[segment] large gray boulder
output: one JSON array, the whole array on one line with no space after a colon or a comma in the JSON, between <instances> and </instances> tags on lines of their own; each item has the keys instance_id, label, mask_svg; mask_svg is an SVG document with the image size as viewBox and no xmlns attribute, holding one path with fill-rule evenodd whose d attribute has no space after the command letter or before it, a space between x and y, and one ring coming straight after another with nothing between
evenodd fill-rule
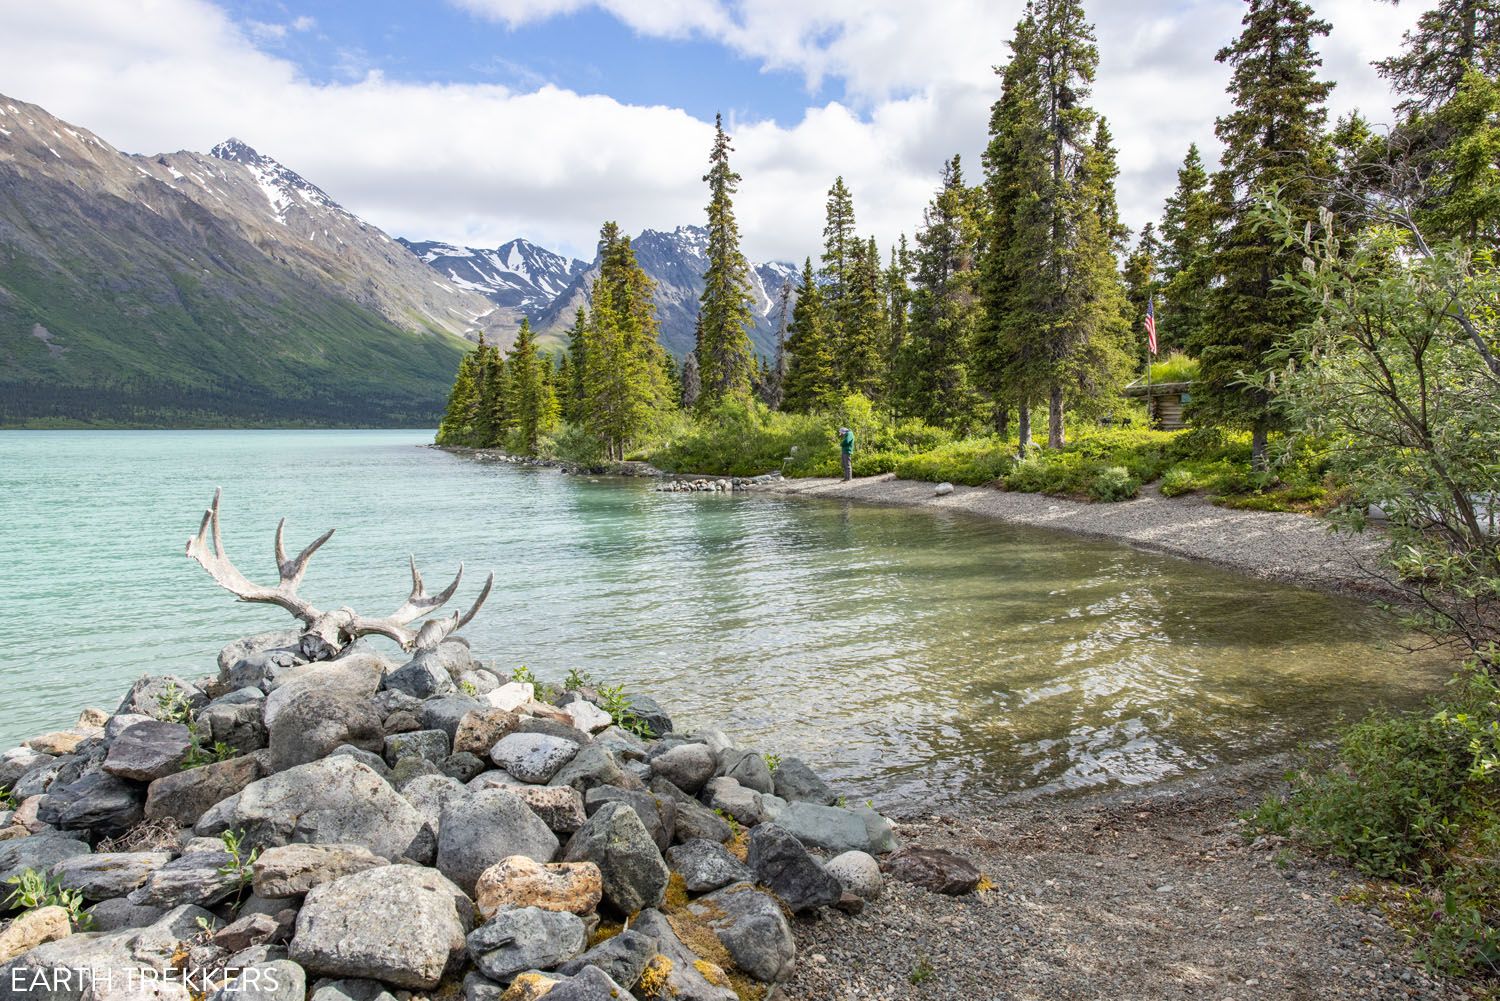
<instances>
[{"instance_id":1,"label":"large gray boulder","mask_svg":"<svg viewBox=\"0 0 1500 1001\"><path fill-rule=\"evenodd\" d=\"M204 765L158 778L148 787L144 813L149 820L171 820L180 826L191 827L212 806L239 792L246 786L265 775L259 756L249 755Z\"/></svg>"},{"instance_id":2,"label":"large gray boulder","mask_svg":"<svg viewBox=\"0 0 1500 1001\"><path fill-rule=\"evenodd\" d=\"M60 788L55 782L37 809L37 819L60 830L87 831L96 836L112 837L123 833L143 818L143 792L138 786L107 773L96 772Z\"/></svg>"},{"instance_id":3,"label":"large gray boulder","mask_svg":"<svg viewBox=\"0 0 1500 1001\"><path fill-rule=\"evenodd\" d=\"M673 801L676 806L674 838L680 842L700 838L721 843L729 841L734 833L729 822L664 779L657 777L652 780L651 791L660 799Z\"/></svg>"},{"instance_id":4,"label":"large gray boulder","mask_svg":"<svg viewBox=\"0 0 1500 1001\"><path fill-rule=\"evenodd\" d=\"M630 712L649 729L654 737L659 737L672 731L673 725L669 716L661 706L651 697L642 695L629 696L628 708Z\"/></svg>"},{"instance_id":5,"label":"large gray boulder","mask_svg":"<svg viewBox=\"0 0 1500 1001\"><path fill-rule=\"evenodd\" d=\"M201 732L206 733L206 744L223 743L244 754L266 747L269 739L263 717L264 695L255 699L220 699L203 709L198 715L197 724ZM247 693L261 694L257 688L238 689L232 694Z\"/></svg>"},{"instance_id":6,"label":"large gray boulder","mask_svg":"<svg viewBox=\"0 0 1500 1001\"><path fill-rule=\"evenodd\" d=\"M91 854L90 846L81 840L59 832L44 832L0 843L0 884L19 875L28 868L47 873L58 864L73 857Z\"/></svg>"},{"instance_id":7,"label":"large gray boulder","mask_svg":"<svg viewBox=\"0 0 1500 1001\"><path fill-rule=\"evenodd\" d=\"M412 756L418 757L439 766L450 753L448 734L441 729L426 729L390 735L384 739L384 759L387 764L394 767L401 759Z\"/></svg>"},{"instance_id":8,"label":"large gray boulder","mask_svg":"<svg viewBox=\"0 0 1500 1001\"><path fill-rule=\"evenodd\" d=\"M706 785L703 794L703 799L710 808L732 818L742 826L753 826L765 819L761 793L743 786L734 778L724 776L711 779Z\"/></svg>"},{"instance_id":9,"label":"large gray boulder","mask_svg":"<svg viewBox=\"0 0 1500 1001\"><path fill-rule=\"evenodd\" d=\"M216 834L226 829L243 830L251 843L268 846L300 842L319 844L358 844L391 861L407 854L424 827L423 817L371 768L347 756L335 756L291 768L252 783L229 801L225 811L216 807L203 817L195 829L200 834Z\"/></svg>"},{"instance_id":10,"label":"large gray boulder","mask_svg":"<svg viewBox=\"0 0 1500 1001\"><path fill-rule=\"evenodd\" d=\"M451 741L455 738L461 721L469 713L486 711L487 705L471 695L456 694L437 698L429 699L420 705L419 714L420 722L424 728L442 730ZM481 749L473 753L486 754L495 741L491 741Z\"/></svg>"},{"instance_id":11,"label":"large gray boulder","mask_svg":"<svg viewBox=\"0 0 1500 1001\"><path fill-rule=\"evenodd\" d=\"M773 774L774 794L792 802L803 801L823 805L833 805L836 799L835 794L819 776L801 758L789 756L781 759Z\"/></svg>"},{"instance_id":12,"label":"large gray boulder","mask_svg":"<svg viewBox=\"0 0 1500 1001\"><path fill-rule=\"evenodd\" d=\"M289 960L281 959L251 965L242 969L240 973L213 996L213 1001L304 1001L306 994L306 976L302 968Z\"/></svg>"},{"instance_id":13,"label":"large gray boulder","mask_svg":"<svg viewBox=\"0 0 1500 1001\"><path fill-rule=\"evenodd\" d=\"M336 748L345 744L376 753L383 751L385 740L381 717L365 697L332 689L301 689L297 699L280 708L268 725L271 770L280 771L326 757Z\"/></svg>"},{"instance_id":14,"label":"large gray boulder","mask_svg":"<svg viewBox=\"0 0 1500 1001\"><path fill-rule=\"evenodd\" d=\"M414 659L386 675L383 681L383 688L399 691L418 699L425 699L453 693L456 689L453 677L432 657L420 654Z\"/></svg>"},{"instance_id":15,"label":"large gray boulder","mask_svg":"<svg viewBox=\"0 0 1500 1001\"><path fill-rule=\"evenodd\" d=\"M724 848L722 844L704 839L692 839L667 850L666 859L671 870L682 876L687 891L693 893L706 893L732 884L752 880L752 875L748 867Z\"/></svg>"},{"instance_id":16,"label":"large gray boulder","mask_svg":"<svg viewBox=\"0 0 1500 1001\"><path fill-rule=\"evenodd\" d=\"M755 751L730 748L720 753L718 763L718 774L733 778L746 788L765 794L773 793L773 779L772 774L763 756Z\"/></svg>"},{"instance_id":17,"label":"large gray boulder","mask_svg":"<svg viewBox=\"0 0 1500 1001\"><path fill-rule=\"evenodd\" d=\"M460 890L438 872L419 866L393 865L364 870L312 888L298 914L288 956L315 976L372 978L397 987L428 990L438 985L446 969L455 968L463 955L465 937L473 922L472 904Z\"/></svg>"},{"instance_id":18,"label":"large gray boulder","mask_svg":"<svg viewBox=\"0 0 1500 1001\"><path fill-rule=\"evenodd\" d=\"M8 749L0 755L0 789L9 789L26 774L56 760L54 756L23 747Z\"/></svg>"},{"instance_id":19,"label":"large gray boulder","mask_svg":"<svg viewBox=\"0 0 1500 1001\"><path fill-rule=\"evenodd\" d=\"M122 929L147 927L157 921L166 913L165 909L148 905L137 905L130 902L127 897L118 897L101 901L88 908L87 912L93 920L92 930L96 932L106 932Z\"/></svg>"},{"instance_id":20,"label":"large gray boulder","mask_svg":"<svg viewBox=\"0 0 1500 1001\"><path fill-rule=\"evenodd\" d=\"M221 680L225 679L240 661L255 654L273 650L281 650L290 653L297 650L303 629L299 626L293 626L240 638L224 646L218 653L217 664Z\"/></svg>"},{"instance_id":21,"label":"large gray boulder","mask_svg":"<svg viewBox=\"0 0 1500 1001\"><path fill-rule=\"evenodd\" d=\"M627 988L598 967L588 966L575 975L559 981L544 995L554 1001L612 1001L629 996Z\"/></svg>"},{"instance_id":22,"label":"large gray boulder","mask_svg":"<svg viewBox=\"0 0 1500 1001\"><path fill-rule=\"evenodd\" d=\"M233 856L228 851L196 851L184 855L151 870L139 887L129 893L127 898L133 904L169 908L189 904L208 908L225 899L243 885Z\"/></svg>"},{"instance_id":23,"label":"large gray boulder","mask_svg":"<svg viewBox=\"0 0 1500 1001\"><path fill-rule=\"evenodd\" d=\"M578 753L579 745L565 738L542 734L517 732L503 737L490 752L491 759L518 780L535 784L546 784Z\"/></svg>"},{"instance_id":24,"label":"large gray boulder","mask_svg":"<svg viewBox=\"0 0 1500 1001\"><path fill-rule=\"evenodd\" d=\"M498 982L508 982L526 970L551 968L583 952L586 940L585 924L577 915L564 911L552 911L534 907L501 910L488 922L474 929L467 937L468 955L484 975Z\"/></svg>"},{"instance_id":25,"label":"large gray boulder","mask_svg":"<svg viewBox=\"0 0 1500 1001\"><path fill-rule=\"evenodd\" d=\"M283 709L300 701L305 694L314 691L334 692L348 697L371 699L380 688L381 680L392 665L388 659L361 640L334 660L304 664L289 670L278 676L264 703L263 716L267 727L272 726Z\"/></svg>"},{"instance_id":26,"label":"large gray boulder","mask_svg":"<svg viewBox=\"0 0 1500 1001\"><path fill-rule=\"evenodd\" d=\"M59 862L51 868L50 875L66 888L80 892L86 900L93 902L126 896L141 885L153 872L169 862L173 855L165 852L140 852L124 853L103 852L76 855Z\"/></svg>"},{"instance_id":27,"label":"large gray boulder","mask_svg":"<svg viewBox=\"0 0 1500 1001\"><path fill-rule=\"evenodd\" d=\"M590 816L607 802L622 802L635 812L652 836L659 850L664 851L671 845L676 826L677 804L673 799L659 797L647 791L622 789L614 786L599 786L589 790L584 799L584 811Z\"/></svg>"},{"instance_id":28,"label":"large gray boulder","mask_svg":"<svg viewBox=\"0 0 1500 1001\"><path fill-rule=\"evenodd\" d=\"M374 854L362 846L350 844L291 844L264 849L252 866L254 894L263 898L285 898L303 895L316 886L368 869L388 865L388 860Z\"/></svg>"},{"instance_id":29,"label":"large gray boulder","mask_svg":"<svg viewBox=\"0 0 1500 1001\"><path fill-rule=\"evenodd\" d=\"M195 711L208 703L208 698L198 687L177 676L171 675L152 676L144 675L135 681L116 711L115 715L140 714L160 720L166 718L169 711L185 706Z\"/></svg>"},{"instance_id":30,"label":"large gray boulder","mask_svg":"<svg viewBox=\"0 0 1500 1001\"><path fill-rule=\"evenodd\" d=\"M790 926L776 900L745 881L714 892L688 905L689 913L713 930L738 967L759 981L770 983L780 982L791 975L796 953L795 940Z\"/></svg>"},{"instance_id":31,"label":"large gray boulder","mask_svg":"<svg viewBox=\"0 0 1500 1001\"><path fill-rule=\"evenodd\" d=\"M613 751L602 745L591 743L581 747L569 762L552 777L549 784L556 786L571 786L582 793L601 786L641 786L640 782L625 771Z\"/></svg>"},{"instance_id":32,"label":"large gray boulder","mask_svg":"<svg viewBox=\"0 0 1500 1001\"><path fill-rule=\"evenodd\" d=\"M663 777L688 794L697 794L710 778L714 777L717 766L715 755L706 745L698 743L684 743L671 748L649 761L652 774Z\"/></svg>"},{"instance_id":33,"label":"large gray boulder","mask_svg":"<svg viewBox=\"0 0 1500 1001\"><path fill-rule=\"evenodd\" d=\"M409 855L414 858L434 859L437 850L442 808L450 801L467 795L469 790L455 779L446 775L419 775L404 783L399 790L400 794L416 809L423 819L423 828Z\"/></svg>"},{"instance_id":34,"label":"large gray boulder","mask_svg":"<svg viewBox=\"0 0 1500 1001\"><path fill-rule=\"evenodd\" d=\"M73 935L43 944L0 967L0 998L39 1001L93 1001L107 997L132 1001L190 1001L188 990L180 981L172 982L169 971L176 969L176 958L203 927L217 924L213 913L191 905L174 908L146 927L127 927L112 932ZM27 986L36 982L50 988L44 991L16 990L13 985ZM113 992L95 991L96 984L117 985ZM146 975L158 983L139 989ZM74 971L72 976L58 975L63 970ZM135 993L125 987L134 984Z\"/></svg>"},{"instance_id":35,"label":"large gray boulder","mask_svg":"<svg viewBox=\"0 0 1500 1001\"><path fill-rule=\"evenodd\" d=\"M396 997L387 990L383 984L374 980L355 978L347 978L338 980L322 982L311 995L308 1001L397 1001Z\"/></svg>"},{"instance_id":36,"label":"large gray boulder","mask_svg":"<svg viewBox=\"0 0 1500 1001\"><path fill-rule=\"evenodd\" d=\"M572 786L538 786L519 783L507 788L524 802L553 832L561 834L572 834L586 822L585 798ZM497 772L503 776L508 773Z\"/></svg>"},{"instance_id":37,"label":"large gray boulder","mask_svg":"<svg viewBox=\"0 0 1500 1001\"><path fill-rule=\"evenodd\" d=\"M665 996L678 1001L739 1001L739 995L731 988L719 986L705 978L697 963L706 959L697 955L680 940L665 916L659 910L649 909L640 913L632 924L633 930L656 940L659 953L667 957L671 964L667 977Z\"/></svg>"},{"instance_id":38,"label":"large gray boulder","mask_svg":"<svg viewBox=\"0 0 1500 1001\"><path fill-rule=\"evenodd\" d=\"M191 734L186 726L180 723L151 720L139 723L126 729L111 743L103 765L103 771L118 777L139 782L149 782L180 770L192 746Z\"/></svg>"},{"instance_id":39,"label":"large gray boulder","mask_svg":"<svg viewBox=\"0 0 1500 1001\"><path fill-rule=\"evenodd\" d=\"M593 861L602 872L604 897L619 911L628 915L646 908L659 906L664 899L670 872L651 835L635 812L623 803L613 802L602 805L572 837L564 850L563 861Z\"/></svg>"},{"instance_id":40,"label":"large gray boulder","mask_svg":"<svg viewBox=\"0 0 1500 1001\"><path fill-rule=\"evenodd\" d=\"M791 833L806 847L819 849L834 853L871 850L870 841L864 818L849 810L806 802L791 802L777 813L774 822L777 826Z\"/></svg>"},{"instance_id":41,"label":"large gray boulder","mask_svg":"<svg viewBox=\"0 0 1500 1001\"><path fill-rule=\"evenodd\" d=\"M450 799L441 811L436 867L467 893L473 894L480 875L492 865L512 855L524 855L542 863L553 861L560 842L547 825L516 796L502 789L489 789Z\"/></svg>"},{"instance_id":42,"label":"large gray boulder","mask_svg":"<svg viewBox=\"0 0 1500 1001\"><path fill-rule=\"evenodd\" d=\"M592 966L602 971L628 992L635 987L651 958L657 951L657 939L630 929L626 929L557 968L557 972L566 976L578 975L585 967Z\"/></svg>"},{"instance_id":43,"label":"large gray boulder","mask_svg":"<svg viewBox=\"0 0 1500 1001\"><path fill-rule=\"evenodd\" d=\"M762 824L750 832L747 863L758 883L768 888L796 914L837 903L842 893L842 888L837 878L827 872L823 867L791 833L773 824Z\"/></svg>"}]
</instances>

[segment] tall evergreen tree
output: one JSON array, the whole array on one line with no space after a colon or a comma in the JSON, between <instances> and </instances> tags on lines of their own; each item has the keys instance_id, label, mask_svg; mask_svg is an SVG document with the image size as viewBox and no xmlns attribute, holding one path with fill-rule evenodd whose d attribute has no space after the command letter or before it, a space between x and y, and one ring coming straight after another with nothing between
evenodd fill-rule
<instances>
[{"instance_id":1,"label":"tall evergreen tree","mask_svg":"<svg viewBox=\"0 0 1500 1001\"><path fill-rule=\"evenodd\" d=\"M831 402L839 388L834 365L832 329L821 292L809 258L804 265L801 283L791 317L785 348L789 360L784 389L783 409L795 412L808 412Z\"/></svg>"},{"instance_id":2,"label":"tall evergreen tree","mask_svg":"<svg viewBox=\"0 0 1500 1001\"><path fill-rule=\"evenodd\" d=\"M855 220L852 196L840 175L828 192L825 211L824 247L820 272L824 304L837 322L843 308L844 296L854 255L859 241L855 233Z\"/></svg>"},{"instance_id":3,"label":"tall evergreen tree","mask_svg":"<svg viewBox=\"0 0 1500 1001\"><path fill-rule=\"evenodd\" d=\"M1037 390L1044 387L1049 404L1048 445L1062 447L1065 394L1078 389L1085 408L1114 389L1121 353L1119 321L1122 313L1118 273L1109 257L1119 245L1122 232L1114 205L1114 157L1109 135L1087 103L1098 60L1093 31L1078 0L1031 0L1012 42L1013 59L1005 69L1002 95L992 114L990 146L986 150L991 231L984 241L989 262L984 282L986 307L994 312L981 337L988 386L1013 394L1021 412L1023 449L1029 437L1028 410Z\"/></svg>"},{"instance_id":4,"label":"tall evergreen tree","mask_svg":"<svg viewBox=\"0 0 1500 1001\"><path fill-rule=\"evenodd\" d=\"M538 353L528 320L523 318L518 334L506 361L508 397L511 427L509 437L511 451L527 456L539 455L540 438L555 427L558 414L558 404L549 376L551 361Z\"/></svg>"},{"instance_id":5,"label":"tall evergreen tree","mask_svg":"<svg viewBox=\"0 0 1500 1001\"><path fill-rule=\"evenodd\" d=\"M836 329L834 344L834 365L840 387L845 391L859 393L875 401L884 395L888 374L888 333L879 251L874 238L853 241L842 304L843 308L842 326Z\"/></svg>"},{"instance_id":6,"label":"tall evergreen tree","mask_svg":"<svg viewBox=\"0 0 1500 1001\"><path fill-rule=\"evenodd\" d=\"M662 349L658 341L652 281L638 265L628 238L621 235L616 224L609 222L601 229L601 271L592 288L593 313L588 318L584 372L584 424L600 441L608 458L622 459L629 445L640 437L659 412L673 403Z\"/></svg>"},{"instance_id":7,"label":"tall evergreen tree","mask_svg":"<svg viewBox=\"0 0 1500 1001\"><path fill-rule=\"evenodd\" d=\"M944 164L942 186L924 213L924 226L916 235L917 249L909 336L897 357L895 393L899 412L942 426L968 430L978 402L969 376L969 363L980 312L978 277L979 204L975 192L965 185L959 156Z\"/></svg>"},{"instance_id":8,"label":"tall evergreen tree","mask_svg":"<svg viewBox=\"0 0 1500 1001\"><path fill-rule=\"evenodd\" d=\"M685 357L682 369L681 382L681 406L690 409L695 408L701 399L702 387L698 358L696 352L689 352Z\"/></svg>"},{"instance_id":9,"label":"tall evergreen tree","mask_svg":"<svg viewBox=\"0 0 1500 1001\"><path fill-rule=\"evenodd\" d=\"M576 310L574 322L569 332L569 342L567 350L569 381L564 384L566 394L563 403L564 416L570 423L583 424L586 396L585 383L588 364L588 342L590 326L586 309L581 306Z\"/></svg>"},{"instance_id":10,"label":"tall evergreen tree","mask_svg":"<svg viewBox=\"0 0 1500 1001\"><path fill-rule=\"evenodd\" d=\"M477 395L473 436L475 447L491 448L505 447L513 423L509 403L507 372L503 357L498 347L481 344L476 372Z\"/></svg>"},{"instance_id":11,"label":"tall evergreen tree","mask_svg":"<svg viewBox=\"0 0 1500 1001\"><path fill-rule=\"evenodd\" d=\"M480 343L462 357L435 440L436 444L442 446L464 446L473 444L471 438L477 402L477 374L478 360L484 345L482 332Z\"/></svg>"},{"instance_id":12,"label":"tall evergreen tree","mask_svg":"<svg viewBox=\"0 0 1500 1001\"><path fill-rule=\"evenodd\" d=\"M711 152L709 172L702 178L709 184L707 266L700 303L699 325L695 351L702 390L697 404L707 408L726 396L743 396L749 393L753 364L748 329L752 323L752 300L749 266L740 248L740 236L731 201L741 176L729 166L730 141L723 128L721 116L716 116L716 134Z\"/></svg>"},{"instance_id":13,"label":"tall evergreen tree","mask_svg":"<svg viewBox=\"0 0 1500 1001\"><path fill-rule=\"evenodd\" d=\"M893 246L885 274L886 323L890 336L888 354L893 368L907 337L912 294L911 285L915 267L906 235L902 232L897 245Z\"/></svg>"},{"instance_id":14,"label":"tall evergreen tree","mask_svg":"<svg viewBox=\"0 0 1500 1001\"><path fill-rule=\"evenodd\" d=\"M1207 312L1214 240L1214 208L1209 186L1209 178L1196 144L1191 144L1177 175L1177 187L1166 203L1162 223L1162 243L1160 261L1163 295L1158 304L1158 337L1178 345L1199 343L1207 334L1209 322Z\"/></svg>"},{"instance_id":15,"label":"tall evergreen tree","mask_svg":"<svg viewBox=\"0 0 1500 1001\"><path fill-rule=\"evenodd\" d=\"M1435 112L1456 97L1470 67L1492 80L1500 75L1500 0L1438 0L1403 37L1403 52L1375 63L1380 72L1403 97L1400 109L1408 118Z\"/></svg>"},{"instance_id":16,"label":"tall evergreen tree","mask_svg":"<svg viewBox=\"0 0 1500 1001\"><path fill-rule=\"evenodd\" d=\"M1260 193L1274 187L1294 214L1313 225L1326 195L1318 179L1329 174L1329 150L1324 133L1327 98L1333 84L1316 79L1321 62L1314 41L1331 30L1303 0L1248 0L1241 35L1215 57L1234 68L1229 89L1235 110L1216 121L1216 132L1224 147L1213 187L1219 228L1212 264L1214 280L1209 299L1209 328L1197 331L1194 346L1201 370L1190 407L1197 419L1251 430L1253 465L1265 469L1267 437L1278 421L1269 386L1245 377L1264 370L1267 353L1309 318L1307 302L1276 284L1278 277L1300 266L1300 253L1285 247L1258 223L1255 214Z\"/></svg>"},{"instance_id":17,"label":"tall evergreen tree","mask_svg":"<svg viewBox=\"0 0 1500 1001\"><path fill-rule=\"evenodd\" d=\"M1002 79L1001 97L993 104L989 127L990 139L983 156L985 172L985 225L981 235L980 293L984 311L976 336L975 381L988 396L997 433L1007 435L1010 409L1017 410L1019 449L1024 452L1032 443L1031 406L1044 393L1047 381L1045 330L1037 320L1041 304L1036 277L1044 267L1048 219L1035 189L1035 179L1045 174L1049 160L1047 139L1043 125L1042 89L1037 57L1037 25L1034 12L1029 6L1010 42L1012 58L997 70Z\"/></svg>"}]
</instances>

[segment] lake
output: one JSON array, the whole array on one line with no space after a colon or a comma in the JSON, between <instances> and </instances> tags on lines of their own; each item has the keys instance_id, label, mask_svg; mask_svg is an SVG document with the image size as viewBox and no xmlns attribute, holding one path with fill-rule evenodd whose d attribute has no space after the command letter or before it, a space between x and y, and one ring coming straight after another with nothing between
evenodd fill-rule
<instances>
[{"instance_id":1,"label":"lake","mask_svg":"<svg viewBox=\"0 0 1500 1001\"><path fill-rule=\"evenodd\" d=\"M216 486L222 486L225 548L250 579L274 584L273 529L284 514L292 552L331 526L339 531L314 558L301 591L322 608L348 604L371 616L393 611L410 588L405 559L411 552L435 592L463 559L466 579L452 605L465 608L490 569L497 585L479 618L464 631L478 656L504 670L526 663L542 680L560 680L572 667L658 698L683 728L715 725L764 750L804 756L850 797L885 807L996 801L1007 796L1139 784L1290 749L1375 704L1412 704L1447 675L1441 661L1402 652L1400 632L1382 612L1351 600L1255 580L1127 547L953 515L768 496L653 493L648 482L599 480L475 461L421 446L431 434L407 431L204 431L192 432L0 432L0 574L7 612L0 622L0 747L63 725L89 704L113 710L131 680L142 673L213 674L217 649L235 637L292 623L281 609L237 603L182 552Z\"/></svg>"}]
</instances>

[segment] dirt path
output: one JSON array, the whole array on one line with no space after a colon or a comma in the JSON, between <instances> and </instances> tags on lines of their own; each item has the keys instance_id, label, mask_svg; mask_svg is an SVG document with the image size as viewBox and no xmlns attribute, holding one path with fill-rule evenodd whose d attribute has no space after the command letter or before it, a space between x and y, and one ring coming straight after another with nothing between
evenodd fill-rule
<instances>
[{"instance_id":1,"label":"dirt path","mask_svg":"<svg viewBox=\"0 0 1500 1001\"><path fill-rule=\"evenodd\" d=\"M1203 561L1261 578L1369 597L1394 597L1388 580L1376 572L1383 545L1380 535L1351 536L1332 533L1326 521L1305 515L1234 510L1214 506L1202 497L1164 498L1152 488L1145 488L1141 497L1127 502L1093 504L1036 494L1012 493L990 488L958 486L947 496L936 496L932 483L899 480L887 474L848 482L821 478L775 480L754 489L791 496L839 499L920 509L953 510L1006 522L1119 541L1148 550Z\"/></svg>"},{"instance_id":2,"label":"dirt path","mask_svg":"<svg viewBox=\"0 0 1500 1001\"><path fill-rule=\"evenodd\" d=\"M1157 796L1123 804L1006 811L982 818L922 818L902 824L901 835L907 845L948 848L972 859L997 888L955 899L889 880L883 897L854 918L831 911L819 922L798 922L798 972L785 989L786 1001L913 1001L934 998L997 1001L1104 999L1111 1001L1278 1001L1282 999L1444 999L1472 997L1464 988L1430 979L1379 913L1344 896L1362 885L1358 875L1268 844L1246 845L1236 814L1259 798L1243 788L1192 796Z\"/></svg>"}]
</instances>

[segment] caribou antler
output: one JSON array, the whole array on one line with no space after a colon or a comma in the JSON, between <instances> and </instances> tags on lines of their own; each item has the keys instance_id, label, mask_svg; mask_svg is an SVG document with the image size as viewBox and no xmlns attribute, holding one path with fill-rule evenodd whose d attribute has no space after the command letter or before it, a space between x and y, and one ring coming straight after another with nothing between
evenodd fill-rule
<instances>
[{"instance_id":1,"label":"caribou antler","mask_svg":"<svg viewBox=\"0 0 1500 1001\"><path fill-rule=\"evenodd\" d=\"M462 563L453 581L437 595L427 595L422 577L411 559L412 589L406 601L388 616L368 619L345 607L328 612L321 611L296 593L312 555L334 535L331 528L289 561L284 547L284 517L277 525L274 550L280 579L274 588L252 583L228 560L223 548L219 518L222 489L216 489L212 503L205 513L196 536L188 541L186 554L205 568L217 583L242 601L278 604L308 626L301 640L304 653L316 660L334 654L360 635L386 635L407 651L433 649L447 637L472 620L489 595L493 585L493 573L467 612L425 622L413 629L412 622L444 604L453 596L463 576Z\"/></svg>"}]
</instances>

